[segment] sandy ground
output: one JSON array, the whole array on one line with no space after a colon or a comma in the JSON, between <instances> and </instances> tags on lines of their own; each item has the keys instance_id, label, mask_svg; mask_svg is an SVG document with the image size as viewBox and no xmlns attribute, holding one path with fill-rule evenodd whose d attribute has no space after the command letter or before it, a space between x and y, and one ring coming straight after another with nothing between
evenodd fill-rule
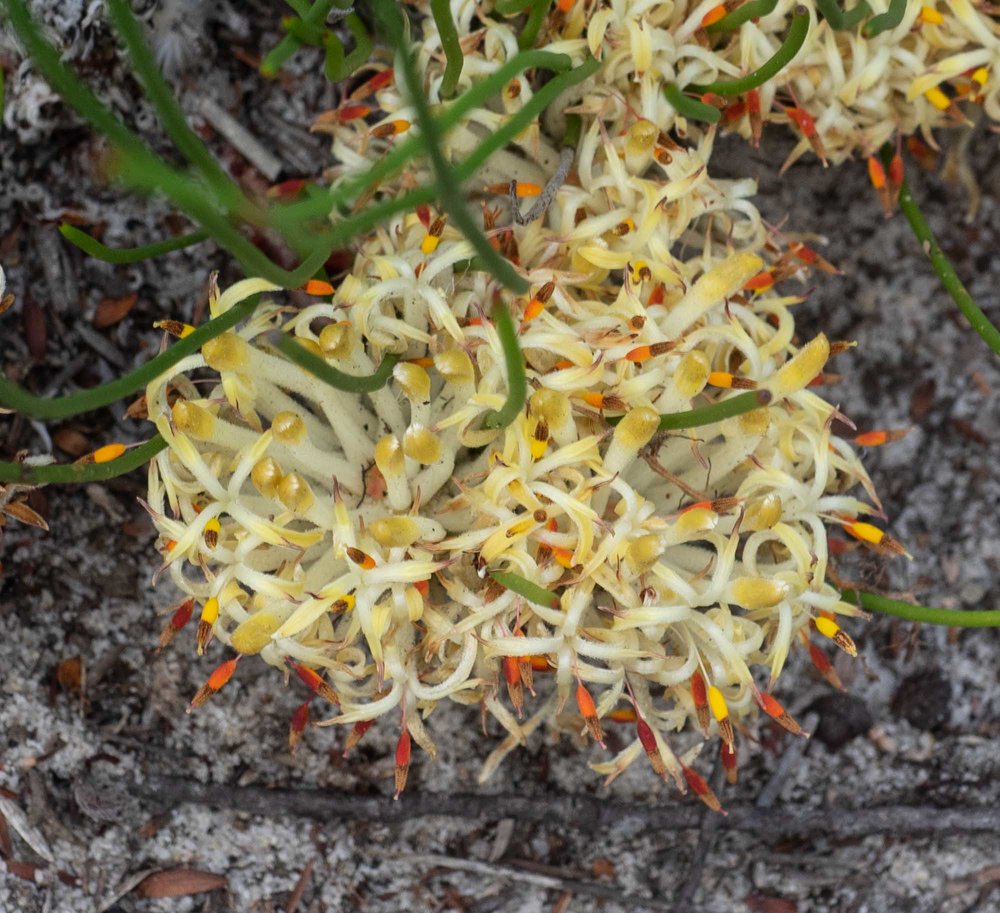
<instances>
[{"instance_id":1,"label":"sandy ground","mask_svg":"<svg viewBox=\"0 0 1000 913\"><path fill-rule=\"evenodd\" d=\"M243 667L238 680L194 715L183 709L215 662L184 647L157 654L152 649L174 595L165 583L153 590L151 532L135 499L145 488L140 474L107 485L44 491L35 503L52 525L48 535L12 523L0 545L0 805L10 836L0 833L0 911L96 911L539 911L644 910L788 913L965 913L1000 910L1000 832L987 821L1000 799L998 641L995 631L920 629L883 618L850 626L862 655L838 666L850 694L840 699L801 665L788 671L779 694L800 719L813 718L819 737L805 744L763 727L760 747L743 759L739 785L720 792L731 819L714 819L637 764L608 789L586 767L600 749L538 735L485 787L476 786L477 770L497 739L461 708L441 708L429 722L442 753L435 764L417 753L407 793L395 809L325 810L321 801L343 793L368 799L391 796L391 733L376 726L346 762L334 731L311 729L294 758L286 750L287 725L297 697L260 664ZM852 561L842 572L937 605L961 608L1000 607L1000 449L997 360L957 317L900 217L885 223L859 163L828 170L807 161L779 180L777 167L787 147L773 137L759 153L730 141L712 161L716 173L751 173L760 180L759 206L770 221L826 235L825 255L846 273L820 281L800 310L800 331L858 340L858 348L832 365L844 378L828 395L862 429L913 426L909 437L866 458L896 534L912 548L913 562ZM209 269L226 268L226 257L208 246L135 267L111 268L88 260L61 242L53 226L65 211L105 225L108 244L137 244L163 236L167 211L101 185L99 146L19 64L11 44L0 36L0 59L8 73L6 112L0 142L0 258L19 303L0 323L3 368L51 394L109 378L147 358L157 343L153 319L196 315ZM283 158L284 176L316 175L326 152L302 130L310 114L330 105L329 89L311 77L265 86L230 51L268 47L264 4L211 18L178 86L192 113L206 96L227 108ZM1000 320L1000 210L996 138L983 131L971 146L970 163L984 194L978 215L965 224L966 194L935 175L914 175L915 192L982 307ZM88 18L86 4L66 2L53 21L107 98L142 129L151 123L99 22ZM42 428L14 418L0 420L0 449L46 449L46 432L66 448L142 434L117 408ZM569 794L637 804L657 814L567 815L559 800ZM303 790L315 817L281 814L252 790L276 786ZM429 795L474 794L466 813L400 819ZM98 303L134 291L139 295L127 317L110 327L94 328ZM916 808L918 820L883 834L872 814ZM203 784L221 807L175 801L185 785ZM491 793L532 798L531 810L506 817ZM213 146L231 168L255 177L232 147L216 136ZM826 809L857 816L854 830L823 820ZM85 675L82 696L73 672L76 657ZM944 821L954 810L971 831ZM153 898L173 885L181 896Z\"/></svg>"}]
</instances>

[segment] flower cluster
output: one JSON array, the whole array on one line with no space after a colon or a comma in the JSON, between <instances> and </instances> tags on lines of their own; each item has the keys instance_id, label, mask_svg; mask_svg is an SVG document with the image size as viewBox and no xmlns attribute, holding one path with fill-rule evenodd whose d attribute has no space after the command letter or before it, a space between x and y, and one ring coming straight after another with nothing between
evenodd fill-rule
<instances>
[{"instance_id":1,"label":"flower cluster","mask_svg":"<svg viewBox=\"0 0 1000 913\"><path fill-rule=\"evenodd\" d=\"M336 288L310 285L320 300L302 308L267 302L240 328L217 337L148 386L148 414L169 446L150 464L149 501L166 570L188 596L164 630L164 644L199 610L198 650L214 639L233 651L191 703L196 706L225 684L242 656L253 655L297 677L332 706L326 724L352 725L349 746L381 715L401 720L396 789L405 785L411 738L431 754L435 746L422 720L443 699L482 706L507 731L482 776L542 723L587 730L600 743L607 719L633 722L632 744L595 770L614 776L644 752L658 771L718 806L706 783L667 745L666 734L693 725L721 736L723 763L735 775L737 725L762 711L793 732L801 731L771 692L793 647L804 644L821 672L837 683L821 639L855 650L836 618L859 614L827 580L831 524L884 554L903 548L863 517L884 515L852 447L830 430L838 411L819 396L828 360L849 346L819 335L803 344L795 336L794 309L803 299L776 286L829 264L794 236L767 231L751 201L753 182L715 180L706 170L715 131L677 131L660 85L672 70L697 80L735 68L697 38L702 4L676 20L683 5L619 3L578 23L570 11L549 49L581 60L587 45L606 56L602 76L559 99L492 159L464 189L479 200L489 242L530 282L531 293L515 297L477 265L471 243L423 203L356 240L352 265ZM411 126L416 115L389 69L376 66L375 77L316 126L332 135L335 185L363 176ZM446 136L446 159L459 162L531 100L533 81L523 74L505 85L499 106L465 111ZM469 33L473 4L455 4L466 50L463 84L492 75L516 54L516 34L503 23ZM359 394L331 387L287 356L289 342L348 376L386 378ZM529 392L512 422L497 422L515 384L503 324L512 316ZM744 66L765 55L788 4L779 3L773 14L738 33ZM443 63L430 17L416 52L434 102ZM370 190L389 201L428 181L427 165L411 164ZM249 296L279 291L265 280L246 280L210 297L215 317ZM559 144L569 118L580 119L575 155ZM292 720L293 744L308 722L308 701Z\"/></svg>"}]
</instances>

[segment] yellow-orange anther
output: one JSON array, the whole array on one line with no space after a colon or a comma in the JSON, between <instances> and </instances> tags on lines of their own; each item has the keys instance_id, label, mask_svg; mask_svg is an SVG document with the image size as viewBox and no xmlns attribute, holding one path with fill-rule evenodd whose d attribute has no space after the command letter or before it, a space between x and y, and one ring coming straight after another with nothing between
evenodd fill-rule
<instances>
[{"instance_id":1,"label":"yellow-orange anther","mask_svg":"<svg viewBox=\"0 0 1000 913\"><path fill-rule=\"evenodd\" d=\"M317 672L311 668L300 663L288 661L293 670L302 682L314 693L335 704L340 704L338 696L329 683Z\"/></svg>"},{"instance_id":2,"label":"yellow-orange anther","mask_svg":"<svg viewBox=\"0 0 1000 913\"><path fill-rule=\"evenodd\" d=\"M647 262L642 260L639 260L628 263L628 267L630 271L632 280L636 283L646 281L652 278L652 272Z\"/></svg>"},{"instance_id":3,"label":"yellow-orange anther","mask_svg":"<svg viewBox=\"0 0 1000 913\"><path fill-rule=\"evenodd\" d=\"M218 543L221 532L221 524L218 517L212 517L206 524L203 530L203 538L206 545L209 549L214 549Z\"/></svg>"},{"instance_id":4,"label":"yellow-orange anther","mask_svg":"<svg viewBox=\"0 0 1000 913\"><path fill-rule=\"evenodd\" d=\"M271 428L275 439L282 443L291 445L299 443L306 437L306 428L303 419L293 411L280 411L273 417Z\"/></svg>"},{"instance_id":5,"label":"yellow-orange anther","mask_svg":"<svg viewBox=\"0 0 1000 913\"><path fill-rule=\"evenodd\" d=\"M887 180L885 171L883 165L875 155L868 156L867 165L869 178L872 185L878 192L885 188Z\"/></svg>"},{"instance_id":6,"label":"yellow-orange anther","mask_svg":"<svg viewBox=\"0 0 1000 913\"><path fill-rule=\"evenodd\" d=\"M942 111L946 111L950 108L952 103L950 98L940 88L935 86L925 90L924 94L928 101L936 108Z\"/></svg>"},{"instance_id":7,"label":"yellow-orange anther","mask_svg":"<svg viewBox=\"0 0 1000 913\"><path fill-rule=\"evenodd\" d=\"M784 600L790 591L790 586L785 582L780 580L754 577L738 577L730 583L728 589L728 600L749 610L772 607Z\"/></svg>"},{"instance_id":8,"label":"yellow-orange anther","mask_svg":"<svg viewBox=\"0 0 1000 913\"><path fill-rule=\"evenodd\" d=\"M548 446L549 434L548 424L541 418L537 423L533 431L529 440L529 447L533 460L538 460L543 456Z\"/></svg>"},{"instance_id":9,"label":"yellow-orange anther","mask_svg":"<svg viewBox=\"0 0 1000 913\"><path fill-rule=\"evenodd\" d=\"M796 393L805 388L814 377L821 372L829 357L830 346L827 337L821 333L808 343L774 375L769 385L774 396L782 397Z\"/></svg>"},{"instance_id":10,"label":"yellow-orange anther","mask_svg":"<svg viewBox=\"0 0 1000 913\"><path fill-rule=\"evenodd\" d=\"M612 232L615 237L622 237L630 232L635 230L635 223L631 217L626 217L613 228Z\"/></svg>"},{"instance_id":11,"label":"yellow-orange anther","mask_svg":"<svg viewBox=\"0 0 1000 913\"><path fill-rule=\"evenodd\" d=\"M319 333L319 346L323 356L331 358L344 358L350 353L354 343L354 335L352 326L347 323L327 324Z\"/></svg>"},{"instance_id":12,"label":"yellow-orange anther","mask_svg":"<svg viewBox=\"0 0 1000 913\"><path fill-rule=\"evenodd\" d=\"M217 597L211 597L203 604L196 636L197 655L201 655L211 636L213 627L219 615L219 603Z\"/></svg>"},{"instance_id":13,"label":"yellow-orange anther","mask_svg":"<svg viewBox=\"0 0 1000 913\"><path fill-rule=\"evenodd\" d=\"M354 547L348 547L344 550L352 562L364 570L371 570L376 566L376 562L371 556L359 549Z\"/></svg>"},{"instance_id":14,"label":"yellow-orange anther","mask_svg":"<svg viewBox=\"0 0 1000 913\"><path fill-rule=\"evenodd\" d=\"M721 691L713 685L708 688L707 697L710 710L718 725L721 737L728 744L732 746L735 742L734 731L725 699Z\"/></svg>"},{"instance_id":15,"label":"yellow-orange anther","mask_svg":"<svg viewBox=\"0 0 1000 913\"><path fill-rule=\"evenodd\" d=\"M572 549L555 546L551 546L550 550L556 562L566 569L571 569L573 566L573 560L574 552Z\"/></svg>"},{"instance_id":16,"label":"yellow-orange anther","mask_svg":"<svg viewBox=\"0 0 1000 913\"><path fill-rule=\"evenodd\" d=\"M862 521L849 521L842 524L845 531L858 540L876 545L881 544L886 536L885 532L872 524Z\"/></svg>"},{"instance_id":17,"label":"yellow-orange anther","mask_svg":"<svg viewBox=\"0 0 1000 913\"><path fill-rule=\"evenodd\" d=\"M290 753L294 754L297 750L303 734L309 723L309 700L298 706L293 714L289 729L288 742Z\"/></svg>"},{"instance_id":18,"label":"yellow-orange anther","mask_svg":"<svg viewBox=\"0 0 1000 913\"><path fill-rule=\"evenodd\" d=\"M266 610L260 610L239 624L231 634L231 646L238 652L242 654L257 654L271 642L271 635L277 630L281 623L281 619L273 612Z\"/></svg>"},{"instance_id":19,"label":"yellow-orange anther","mask_svg":"<svg viewBox=\"0 0 1000 913\"><path fill-rule=\"evenodd\" d=\"M758 383L753 379L736 376L729 372L721 371L713 371L708 374L707 382L709 385L725 389L755 389Z\"/></svg>"},{"instance_id":20,"label":"yellow-orange anther","mask_svg":"<svg viewBox=\"0 0 1000 913\"><path fill-rule=\"evenodd\" d=\"M710 364L708 356L700 350L692 350L684 355L678 364L673 377L674 384L678 392L686 398L692 398L701 393L707 383L710 372Z\"/></svg>"},{"instance_id":21,"label":"yellow-orange anther","mask_svg":"<svg viewBox=\"0 0 1000 913\"><path fill-rule=\"evenodd\" d=\"M187 713L200 706L213 694L222 688L231 678L235 670L238 661L238 657L221 664L212 672L205 684L196 694L187 708Z\"/></svg>"},{"instance_id":22,"label":"yellow-orange anther","mask_svg":"<svg viewBox=\"0 0 1000 913\"><path fill-rule=\"evenodd\" d=\"M709 711L706 687L704 678L699 670L695 670L690 681L693 701L694 703L699 724L707 738L709 725Z\"/></svg>"},{"instance_id":23,"label":"yellow-orange anther","mask_svg":"<svg viewBox=\"0 0 1000 913\"><path fill-rule=\"evenodd\" d=\"M408 546L420 538L421 530L419 524L410 517L404 516L383 517L372 522L369 529L374 539L381 545L388 548Z\"/></svg>"},{"instance_id":24,"label":"yellow-orange anther","mask_svg":"<svg viewBox=\"0 0 1000 913\"><path fill-rule=\"evenodd\" d=\"M421 244L421 251L426 255L433 253L437 248L446 223L446 218L440 215L429 227L425 236Z\"/></svg>"},{"instance_id":25,"label":"yellow-orange anther","mask_svg":"<svg viewBox=\"0 0 1000 913\"><path fill-rule=\"evenodd\" d=\"M279 499L290 511L300 514L306 512L315 500L313 492L307 481L298 472L291 472L283 477L277 486L277 495Z\"/></svg>"},{"instance_id":26,"label":"yellow-orange anther","mask_svg":"<svg viewBox=\"0 0 1000 913\"><path fill-rule=\"evenodd\" d=\"M404 119L393 119L391 121L377 125L370 130L370 136L377 138L387 138L396 136L408 130L411 125L411 121Z\"/></svg>"},{"instance_id":27,"label":"yellow-orange anther","mask_svg":"<svg viewBox=\"0 0 1000 913\"><path fill-rule=\"evenodd\" d=\"M127 449L126 445L121 443L114 443L103 446L92 453L92 461L99 464L109 462L123 455Z\"/></svg>"},{"instance_id":28,"label":"yellow-orange anther","mask_svg":"<svg viewBox=\"0 0 1000 913\"><path fill-rule=\"evenodd\" d=\"M729 717L728 707L722 692L715 686L713 685L708 687L707 696L709 706L713 716L717 721L721 721Z\"/></svg>"},{"instance_id":29,"label":"yellow-orange anther","mask_svg":"<svg viewBox=\"0 0 1000 913\"><path fill-rule=\"evenodd\" d=\"M227 332L207 342L202 346L201 351L207 365L219 372L230 371L243 371L248 368L249 360L249 347L243 338L232 332Z\"/></svg>"},{"instance_id":30,"label":"yellow-orange anther","mask_svg":"<svg viewBox=\"0 0 1000 913\"><path fill-rule=\"evenodd\" d=\"M543 190L542 186L535 183L519 181L492 184L487 186L486 192L493 194L507 194L510 192L511 184L513 184L515 189L515 195L519 198L523 198L539 196Z\"/></svg>"},{"instance_id":31,"label":"yellow-orange anther","mask_svg":"<svg viewBox=\"0 0 1000 913\"><path fill-rule=\"evenodd\" d=\"M700 26L705 28L721 20L726 15L727 11L725 3L720 3L710 9L701 19Z\"/></svg>"},{"instance_id":32,"label":"yellow-orange anther","mask_svg":"<svg viewBox=\"0 0 1000 913\"><path fill-rule=\"evenodd\" d=\"M723 809L720 802L714 792L705 780L692 768L684 766L682 769L685 780L688 786L697 797L708 807L713 811L724 815L727 814Z\"/></svg>"},{"instance_id":33,"label":"yellow-orange anther","mask_svg":"<svg viewBox=\"0 0 1000 913\"><path fill-rule=\"evenodd\" d=\"M277 496L277 490L283 476L282 468L273 457L264 457L256 462L250 473L251 480L261 495L272 498Z\"/></svg>"},{"instance_id":34,"label":"yellow-orange anther","mask_svg":"<svg viewBox=\"0 0 1000 913\"><path fill-rule=\"evenodd\" d=\"M604 734L597 713L595 704L591 695L581 681L576 690L576 701L579 710L593 739L600 744L602 748L605 747Z\"/></svg>"},{"instance_id":35,"label":"yellow-orange anther","mask_svg":"<svg viewBox=\"0 0 1000 913\"><path fill-rule=\"evenodd\" d=\"M423 426L413 425L408 428L404 436L403 447L405 455L424 465L429 465L435 463L441 458L442 446L439 438L427 428Z\"/></svg>"},{"instance_id":36,"label":"yellow-orange anther","mask_svg":"<svg viewBox=\"0 0 1000 913\"><path fill-rule=\"evenodd\" d=\"M408 731L404 728L398 740L395 755L395 764L394 777L396 790L393 799L398 799L406 784L411 756L411 739Z\"/></svg>"},{"instance_id":37,"label":"yellow-orange anther","mask_svg":"<svg viewBox=\"0 0 1000 913\"><path fill-rule=\"evenodd\" d=\"M750 278L743 286L744 290L760 293L769 290L775 283L775 276L773 272L769 270L765 270Z\"/></svg>"},{"instance_id":38,"label":"yellow-orange anther","mask_svg":"<svg viewBox=\"0 0 1000 913\"><path fill-rule=\"evenodd\" d=\"M314 279L310 279L303 285L302 290L309 295L321 297L332 296L335 291L334 287L328 282Z\"/></svg>"},{"instance_id":39,"label":"yellow-orange anther","mask_svg":"<svg viewBox=\"0 0 1000 913\"><path fill-rule=\"evenodd\" d=\"M788 731L795 735L806 736L800 726L781 704L770 693L761 692L756 695L759 704L766 714Z\"/></svg>"},{"instance_id":40,"label":"yellow-orange anther","mask_svg":"<svg viewBox=\"0 0 1000 913\"><path fill-rule=\"evenodd\" d=\"M944 21L944 16L932 6L928 5L923 5L918 17L919 21L926 24L941 25Z\"/></svg>"},{"instance_id":41,"label":"yellow-orange anther","mask_svg":"<svg viewBox=\"0 0 1000 913\"><path fill-rule=\"evenodd\" d=\"M730 746L723 742L720 748L720 759L725 772L727 782L731 785L735 785L738 780L737 754L734 746Z\"/></svg>"},{"instance_id":42,"label":"yellow-orange anther","mask_svg":"<svg viewBox=\"0 0 1000 913\"><path fill-rule=\"evenodd\" d=\"M852 638L833 620L824 616L817 616L813 621L817 631L822 635L833 641L844 652L853 657L857 656L857 650Z\"/></svg>"},{"instance_id":43,"label":"yellow-orange anther","mask_svg":"<svg viewBox=\"0 0 1000 913\"><path fill-rule=\"evenodd\" d=\"M625 359L634 363L641 363L669 352L676 347L676 343L671 341L663 341L661 342L639 346L632 349L625 355Z\"/></svg>"},{"instance_id":44,"label":"yellow-orange anther","mask_svg":"<svg viewBox=\"0 0 1000 913\"><path fill-rule=\"evenodd\" d=\"M174 336L182 339L194 332L195 326L174 320L166 319L154 322L153 327L157 329L161 329Z\"/></svg>"},{"instance_id":45,"label":"yellow-orange anther","mask_svg":"<svg viewBox=\"0 0 1000 913\"><path fill-rule=\"evenodd\" d=\"M171 408L171 416L174 426L182 432L200 440L208 440L213 436L215 425L215 417L208 410L197 404L184 399L178 399Z\"/></svg>"},{"instance_id":46,"label":"yellow-orange anther","mask_svg":"<svg viewBox=\"0 0 1000 913\"><path fill-rule=\"evenodd\" d=\"M873 430L856 435L852 441L860 446L872 447L870 446L880 446L900 439L906 436L911 429L906 429L884 430Z\"/></svg>"},{"instance_id":47,"label":"yellow-orange anther","mask_svg":"<svg viewBox=\"0 0 1000 913\"><path fill-rule=\"evenodd\" d=\"M971 78L972 82L981 90L987 82L989 77L989 71L987 67L983 66L978 68L972 73Z\"/></svg>"}]
</instances>

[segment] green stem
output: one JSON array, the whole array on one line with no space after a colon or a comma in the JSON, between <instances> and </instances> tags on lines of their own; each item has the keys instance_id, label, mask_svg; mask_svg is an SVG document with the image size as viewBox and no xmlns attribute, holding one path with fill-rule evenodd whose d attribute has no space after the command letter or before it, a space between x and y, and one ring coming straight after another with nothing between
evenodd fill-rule
<instances>
[{"instance_id":1,"label":"green stem","mask_svg":"<svg viewBox=\"0 0 1000 913\"><path fill-rule=\"evenodd\" d=\"M507 375L508 393L507 400L502 408L487 415L483 424L485 428L502 428L511 424L523 409L527 394L527 383L524 357L519 345L516 327L505 304L501 301L496 303L491 312L503 350Z\"/></svg>"},{"instance_id":2,"label":"green stem","mask_svg":"<svg viewBox=\"0 0 1000 913\"><path fill-rule=\"evenodd\" d=\"M816 5L820 12L835 30L844 30L852 28L871 13L871 8L865 0L860 0L850 11L842 12L837 5L837 0L816 0Z\"/></svg>"},{"instance_id":3,"label":"green stem","mask_svg":"<svg viewBox=\"0 0 1000 913\"><path fill-rule=\"evenodd\" d=\"M521 50L526 50L533 47L549 8L551 0L533 0L529 14L518 38L518 45Z\"/></svg>"},{"instance_id":4,"label":"green stem","mask_svg":"<svg viewBox=\"0 0 1000 913\"><path fill-rule=\"evenodd\" d=\"M386 385L400 357L395 354L386 354L373 374L365 376L356 376L340 371L312 353L278 329L268 334L267 341L290 360L329 385L339 390L357 394L377 391Z\"/></svg>"},{"instance_id":5,"label":"green stem","mask_svg":"<svg viewBox=\"0 0 1000 913\"><path fill-rule=\"evenodd\" d=\"M772 400L772 395L769 391L762 389L738 394L706 406L683 412L661 415L659 427L659 431L678 430L707 425L740 415L768 405ZM605 419L609 424L617 425L624 416L616 416Z\"/></svg>"},{"instance_id":6,"label":"green stem","mask_svg":"<svg viewBox=\"0 0 1000 913\"><path fill-rule=\"evenodd\" d=\"M736 80L718 80L712 83L703 85L689 85L688 89L699 94L713 93L725 96L736 96L757 88L778 74L794 58L801 48L808 32L810 20L805 6L797 5L794 10L791 24L785 39L773 56L756 70Z\"/></svg>"},{"instance_id":7,"label":"green stem","mask_svg":"<svg viewBox=\"0 0 1000 913\"><path fill-rule=\"evenodd\" d=\"M951 263L940 247L911 192L908 182L904 179L899 192L899 205L920 245L945 289L975 331L992 350L995 354L1000 355L1000 332L976 303L956 273Z\"/></svg>"},{"instance_id":8,"label":"green stem","mask_svg":"<svg viewBox=\"0 0 1000 913\"><path fill-rule=\"evenodd\" d=\"M862 30L863 35L869 38L874 37L884 31L897 27L901 22L906 9L907 0L890 0L889 8L885 13L875 16L865 24Z\"/></svg>"},{"instance_id":9,"label":"green stem","mask_svg":"<svg viewBox=\"0 0 1000 913\"><path fill-rule=\"evenodd\" d=\"M885 614L916 622L953 627L1000 627L1000 610L987 610L967 611L921 606L871 593L848 589L842 589L841 594L845 601L859 603L864 609L881 614Z\"/></svg>"},{"instance_id":10,"label":"green stem","mask_svg":"<svg viewBox=\"0 0 1000 913\"><path fill-rule=\"evenodd\" d=\"M332 249L332 244L324 251L315 251L295 270L290 272L276 266L245 238L206 198L204 189L188 175L168 166L124 126L62 62L57 51L43 36L30 16L23 0L0 0L0 5L7 10L11 24L39 72L71 107L111 141L122 161L121 166L130 185L148 192L160 192L205 229L224 247L238 259L248 274L261 276L278 285L291 288L300 285L321 267Z\"/></svg>"},{"instance_id":11,"label":"green stem","mask_svg":"<svg viewBox=\"0 0 1000 913\"><path fill-rule=\"evenodd\" d=\"M63 418L94 410L115 402L136 392L184 358L198 351L204 343L226 331L252 313L258 302L258 295L251 295L235 305L223 314L203 325L139 368L120 378L100 386L59 398L40 397L26 391L0 374L0 404L27 416L47 420Z\"/></svg>"},{"instance_id":12,"label":"green stem","mask_svg":"<svg viewBox=\"0 0 1000 913\"><path fill-rule=\"evenodd\" d=\"M190 127L170 88L156 64L154 56L143 36L126 0L107 0L108 11L113 25L124 43L133 68L168 135L178 149L191 163L212 189L220 202L231 212L248 213L255 208L228 174L222 168L201 140Z\"/></svg>"},{"instance_id":13,"label":"green stem","mask_svg":"<svg viewBox=\"0 0 1000 913\"><path fill-rule=\"evenodd\" d=\"M777 0L750 0L737 8L733 10L718 21L706 27L705 31L709 33L715 33L737 29L745 22L768 15L773 12L777 5Z\"/></svg>"},{"instance_id":14,"label":"green stem","mask_svg":"<svg viewBox=\"0 0 1000 913\"><path fill-rule=\"evenodd\" d=\"M446 56L446 65L439 91L442 99L453 97L463 68L464 58L459 37L451 11L449 0L431 0L431 8L441 41L442 48Z\"/></svg>"},{"instance_id":15,"label":"green stem","mask_svg":"<svg viewBox=\"0 0 1000 913\"><path fill-rule=\"evenodd\" d=\"M267 54L260 66L260 73L267 78L275 77L282 65L302 47L302 42L290 32L274 49ZM318 27L322 26L334 4L335 0L317 0L304 16L300 14L303 21L306 25ZM290 4L298 13L301 6Z\"/></svg>"},{"instance_id":16,"label":"green stem","mask_svg":"<svg viewBox=\"0 0 1000 913\"><path fill-rule=\"evenodd\" d=\"M345 71L349 74L366 62L370 59L373 47L372 41L361 19L356 13L352 13L344 20L347 27L355 39L355 48L347 56L344 62Z\"/></svg>"},{"instance_id":17,"label":"green stem","mask_svg":"<svg viewBox=\"0 0 1000 913\"><path fill-rule=\"evenodd\" d=\"M117 264L129 264L153 258L200 243L208 238L208 233L202 230L146 245L123 249L110 248L83 231L67 223L62 223L58 229L65 239L89 255L105 262Z\"/></svg>"},{"instance_id":18,"label":"green stem","mask_svg":"<svg viewBox=\"0 0 1000 913\"><path fill-rule=\"evenodd\" d=\"M311 218L325 218L334 208L344 205L398 173L423 147L422 138L414 136L395 144L392 151L375 163L362 174L345 180L325 193L306 201L273 208L272 213L272 224L279 228L289 224L299 224ZM517 75L530 68L546 69L561 73L571 68L572 60L565 55L533 50L518 54L485 80L472 86L452 103L439 118L438 123L442 135L454 127L466 113L483 105Z\"/></svg>"},{"instance_id":19,"label":"green stem","mask_svg":"<svg viewBox=\"0 0 1000 913\"><path fill-rule=\"evenodd\" d=\"M149 440L126 451L122 456L104 463L82 463L41 465L35 466L17 462L0 462L0 482L10 482L39 485L54 483L77 483L103 481L122 475L144 465L167 446L167 442L158 434Z\"/></svg>"},{"instance_id":20,"label":"green stem","mask_svg":"<svg viewBox=\"0 0 1000 913\"><path fill-rule=\"evenodd\" d=\"M489 575L504 587L520 595L531 602L554 609L558 609L560 605L560 599L557 594L538 585L515 573L502 571L490 570Z\"/></svg>"},{"instance_id":21,"label":"green stem","mask_svg":"<svg viewBox=\"0 0 1000 913\"><path fill-rule=\"evenodd\" d=\"M679 114L688 119L716 123L721 119L721 112L715 107L684 95L675 83L667 83L664 87L664 94L668 102Z\"/></svg>"},{"instance_id":22,"label":"green stem","mask_svg":"<svg viewBox=\"0 0 1000 913\"><path fill-rule=\"evenodd\" d=\"M405 84L436 180L436 188L442 206L454 224L488 265L491 273L505 287L518 294L525 294L530 289L527 280L517 272L511 264L494 250L466 207L460 188L460 181L445 157L441 147L442 136L435 120L431 115L411 53L405 39L399 10L391 0L384 0L375 5L390 43L397 49L397 58L401 64Z\"/></svg>"}]
</instances>

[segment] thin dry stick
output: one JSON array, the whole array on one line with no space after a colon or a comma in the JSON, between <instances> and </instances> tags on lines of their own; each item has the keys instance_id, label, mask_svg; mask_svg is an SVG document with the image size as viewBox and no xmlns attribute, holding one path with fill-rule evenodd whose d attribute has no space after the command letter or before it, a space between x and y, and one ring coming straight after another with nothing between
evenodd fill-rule
<instances>
[{"instance_id":1,"label":"thin dry stick","mask_svg":"<svg viewBox=\"0 0 1000 913\"><path fill-rule=\"evenodd\" d=\"M322 790L271 789L196 783L182 778L152 776L133 789L144 798L170 805L192 803L265 816L292 816L325 820L345 819L395 823L428 816L489 820L506 818L593 830L610 827L629 817L666 833L701 828L701 807L672 801L657 805L620 802L587 795L520 796L516 795L427 793L408 795L403 801ZM839 838L865 836L878 833L901 835L1000 832L1000 806L948 808L894 805L863 808L807 808L779 805L765 810L744 804L727 807L729 814L721 823L723 830L752 832L762 839L772 840L793 835L823 835Z\"/></svg>"},{"instance_id":2,"label":"thin dry stick","mask_svg":"<svg viewBox=\"0 0 1000 913\"><path fill-rule=\"evenodd\" d=\"M521 215L517 194L517 181L511 181L509 192L511 208L515 222L519 225L526 225L544 215L559 189L566 180L575 157L575 149L568 146L562 149L556 171L547 182L538 199L525 215Z\"/></svg>"}]
</instances>

